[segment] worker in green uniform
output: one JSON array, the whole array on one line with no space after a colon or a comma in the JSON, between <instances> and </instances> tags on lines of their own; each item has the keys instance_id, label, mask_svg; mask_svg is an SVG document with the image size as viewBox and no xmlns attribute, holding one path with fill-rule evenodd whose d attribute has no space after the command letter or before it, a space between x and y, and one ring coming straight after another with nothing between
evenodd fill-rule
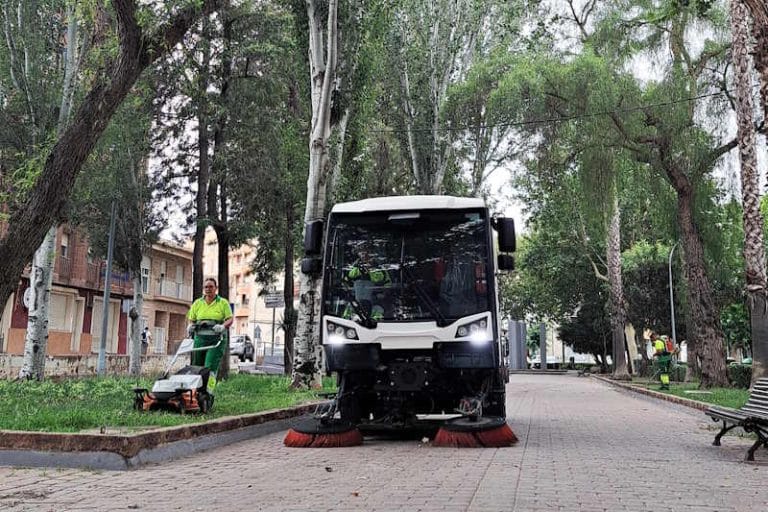
<instances>
[{"instance_id":1,"label":"worker in green uniform","mask_svg":"<svg viewBox=\"0 0 768 512\"><path fill-rule=\"evenodd\" d=\"M659 376L661 384L660 390L668 390L670 379L669 374L671 358L671 355L667 348L665 341L654 332L651 332L651 343L653 344L654 352L654 357L656 358L659 370Z\"/></svg>"},{"instance_id":2,"label":"worker in green uniform","mask_svg":"<svg viewBox=\"0 0 768 512\"><path fill-rule=\"evenodd\" d=\"M349 285L355 287L355 298L366 310L374 321L383 319L384 308L380 305L374 304L377 300L376 293L372 293L371 287L386 287L391 286L392 282L389 272L381 268L376 268L369 251L364 249L359 252L359 257L344 277L345 282ZM353 317L353 309L348 305L343 314L344 319ZM356 281L360 285L354 285Z\"/></svg>"},{"instance_id":3,"label":"worker in green uniform","mask_svg":"<svg viewBox=\"0 0 768 512\"><path fill-rule=\"evenodd\" d=\"M188 314L189 321L188 332L190 336L194 336L194 348L216 345L222 336L221 342L217 347L202 351L192 352L192 365L205 366L210 372L208 383L208 389L212 392L216 385L216 377L222 357L226 353L228 342L226 335L226 331L234 321L232 310L228 300L217 295L217 283L215 279L209 278L204 281L204 295L193 302ZM212 329L212 334L198 332L195 323L199 321L211 321L216 322Z\"/></svg>"}]
</instances>

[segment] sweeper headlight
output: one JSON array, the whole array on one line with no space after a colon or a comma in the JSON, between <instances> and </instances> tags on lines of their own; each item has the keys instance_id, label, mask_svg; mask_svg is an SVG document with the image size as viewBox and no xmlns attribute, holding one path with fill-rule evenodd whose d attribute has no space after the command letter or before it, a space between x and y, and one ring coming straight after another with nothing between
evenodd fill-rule
<instances>
[{"instance_id":1,"label":"sweeper headlight","mask_svg":"<svg viewBox=\"0 0 768 512\"><path fill-rule=\"evenodd\" d=\"M328 343L342 343L348 340L359 340L356 330L353 328L344 326L328 321L326 327L328 335Z\"/></svg>"},{"instance_id":2,"label":"sweeper headlight","mask_svg":"<svg viewBox=\"0 0 768 512\"><path fill-rule=\"evenodd\" d=\"M483 344L489 342L491 337L487 331L488 323L486 318L484 318L459 326L457 329L455 337L458 338L462 338L469 337L469 341L476 344Z\"/></svg>"}]
</instances>

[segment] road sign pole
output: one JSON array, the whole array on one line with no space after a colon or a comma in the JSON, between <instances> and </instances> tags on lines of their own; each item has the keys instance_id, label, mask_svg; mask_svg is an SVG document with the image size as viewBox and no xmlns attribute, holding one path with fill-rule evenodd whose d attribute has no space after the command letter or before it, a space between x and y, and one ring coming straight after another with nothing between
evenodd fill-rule
<instances>
[{"instance_id":1,"label":"road sign pole","mask_svg":"<svg viewBox=\"0 0 768 512\"><path fill-rule=\"evenodd\" d=\"M272 328L271 349L271 355L274 356L275 336L275 317L276 309L272 308L273 313L272 318Z\"/></svg>"}]
</instances>

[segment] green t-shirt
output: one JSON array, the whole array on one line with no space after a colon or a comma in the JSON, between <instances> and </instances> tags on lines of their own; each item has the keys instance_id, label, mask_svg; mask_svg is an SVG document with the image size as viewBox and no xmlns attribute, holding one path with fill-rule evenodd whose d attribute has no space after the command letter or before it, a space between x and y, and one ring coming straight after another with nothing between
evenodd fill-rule
<instances>
[{"instance_id":1,"label":"green t-shirt","mask_svg":"<svg viewBox=\"0 0 768 512\"><path fill-rule=\"evenodd\" d=\"M206 302L205 297L198 298L192 305L188 314L188 319L193 322L200 320L211 320L219 322L223 322L232 317L233 314L228 300L217 295L213 301L209 304Z\"/></svg>"}]
</instances>

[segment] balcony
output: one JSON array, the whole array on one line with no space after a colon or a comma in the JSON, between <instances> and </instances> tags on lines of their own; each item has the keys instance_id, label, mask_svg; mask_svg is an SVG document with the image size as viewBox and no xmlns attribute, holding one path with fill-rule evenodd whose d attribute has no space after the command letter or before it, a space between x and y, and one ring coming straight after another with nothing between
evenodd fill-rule
<instances>
[{"instance_id":1,"label":"balcony","mask_svg":"<svg viewBox=\"0 0 768 512\"><path fill-rule=\"evenodd\" d=\"M99 285L99 267L96 263L88 262L86 272L86 282L87 286L91 287Z\"/></svg>"},{"instance_id":2,"label":"balcony","mask_svg":"<svg viewBox=\"0 0 768 512\"><path fill-rule=\"evenodd\" d=\"M72 262L70 258L63 256L59 256L57 259L57 272L60 279L67 280L71 277L72 267Z\"/></svg>"},{"instance_id":3,"label":"balcony","mask_svg":"<svg viewBox=\"0 0 768 512\"><path fill-rule=\"evenodd\" d=\"M172 298L191 302L192 298L192 287L183 283L179 283L169 280L163 279L155 284L154 290L154 295L159 296Z\"/></svg>"}]
</instances>

